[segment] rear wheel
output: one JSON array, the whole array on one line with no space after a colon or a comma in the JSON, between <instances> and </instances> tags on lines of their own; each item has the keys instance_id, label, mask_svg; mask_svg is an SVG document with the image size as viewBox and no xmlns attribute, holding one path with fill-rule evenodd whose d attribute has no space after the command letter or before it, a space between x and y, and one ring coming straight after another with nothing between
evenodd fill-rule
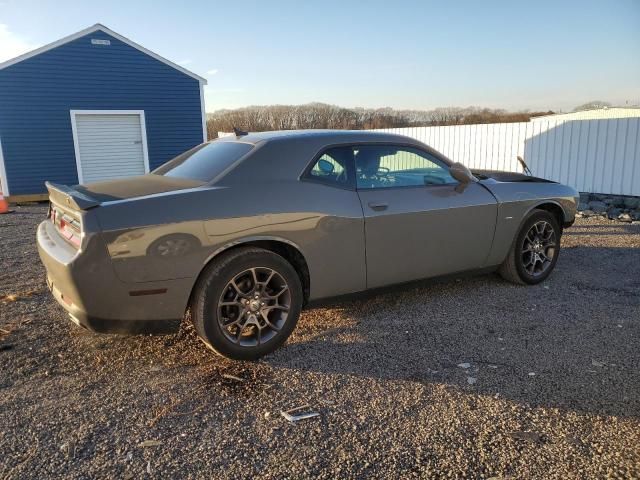
<instances>
[{"instance_id":1,"label":"rear wheel","mask_svg":"<svg viewBox=\"0 0 640 480\"><path fill-rule=\"evenodd\" d=\"M524 222L515 240L507 257L499 269L500 275L505 279L512 282L522 284L536 284L542 282L549 276L557 261L560 249L561 229L555 217L547 211L541 210L534 210Z\"/></svg>"},{"instance_id":2,"label":"rear wheel","mask_svg":"<svg viewBox=\"0 0 640 480\"><path fill-rule=\"evenodd\" d=\"M271 352L284 343L293 330L299 317L302 304L302 289L300 280L295 270L283 257L264 249L249 247L236 249L224 254L207 267L196 284L192 301L192 317L196 330L205 343L219 354L231 358L243 360L255 359Z\"/></svg>"}]
</instances>

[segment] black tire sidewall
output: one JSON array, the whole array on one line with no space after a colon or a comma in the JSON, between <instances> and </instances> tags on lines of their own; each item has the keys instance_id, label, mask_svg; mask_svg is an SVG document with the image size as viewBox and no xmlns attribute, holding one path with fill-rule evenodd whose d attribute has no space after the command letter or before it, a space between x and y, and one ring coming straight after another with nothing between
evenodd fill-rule
<instances>
[{"instance_id":1,"label":"black tire sidewall","mask_svg":"<svg viewBox=\"0 0 640 480\"><path fill-rule=\"evenodd\" d=\"M536 210L530 214L523 224L516 239L514 247L514 259L516 269L521 280L527 284L534 285L542 282L549 276L554 269L560 253L561 230L557 220L553 215L546 211L542 210ZM551 264L543 274L538 276L531 276L525 269L521 259L523 242L525 236L533 225L542 220L548 222L554 230L556 241L556 246L553 258Z\"/></svg>"},{"instance_id":2,"label":"black tire sidewall","mask_svg":"<svg viewBox=\"0 0 640 480\"><path fill-rule=\"evenodd\" d=\"M282 257L272 252L266 250L260 251L254 249L241 255L237 255L225 262L221 260L219 264L207 272L208 276L202 284L197 296L194 319L198 332L209 345L217 352L226 357L242 360L251 360L256 359L271 352L283 344L291 334L297 323L302 307L302 288L298 275L291 265ZM273 269L281 275L289 287L291 294L291 304L286 323L280 332L265 344L253 347L242 346L235 344L226 338L218 321L218 302L222 294L223 290L231 279L241 272L254 267L264 267Z\"/></svg>"}]
</instances>

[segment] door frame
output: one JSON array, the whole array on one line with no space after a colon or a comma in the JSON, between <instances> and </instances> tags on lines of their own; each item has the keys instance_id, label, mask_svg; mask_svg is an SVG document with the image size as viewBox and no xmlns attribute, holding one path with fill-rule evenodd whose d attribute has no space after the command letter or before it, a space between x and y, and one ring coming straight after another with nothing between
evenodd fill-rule
<instances>
[{"instance_id":1,"label":"door frame","mask_svg":"<svg viewBox=\"0 0 640 480\"><path fill-rule=\"evenodd\" d=\"M77 115L138 115L140 119L142 146L145 173L149 173L150 169L149 162L146 127L145 114L145 110L83 110L71 109L70 114L72 131L78 180L79 185L83 183L83 176L80 158L80 152L77 128Z\"/></svg>"},{"instance_id":2,"label":"door frame","mask_svg":"<svg viewBox=\"0 0 640 480\"><path fill-rule=\"evenodd\" d=\"M4 156L2 148L2 142L0 136L0 191L3 195L7 197L10 195L8 183L8 179L6 169Z\"/></svg>"}]
</instances>

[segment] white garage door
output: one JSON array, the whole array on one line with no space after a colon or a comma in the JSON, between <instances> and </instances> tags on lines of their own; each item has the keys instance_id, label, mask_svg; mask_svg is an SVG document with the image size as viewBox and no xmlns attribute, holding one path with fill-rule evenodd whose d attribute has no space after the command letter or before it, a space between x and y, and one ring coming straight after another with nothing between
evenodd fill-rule
<instances>
[{"instance_id":1,"label":"white garage door","mask_svg":"<svg viewBox=\"0 0 640 480\"><path fill-rule=\"evenodd\" d=\"M148 165L146 149L146 139L144 133L144 117L139 113L83 113L75 111L71 113L74 120L74 138L80 183L85 183L143 174L148 171Z\"/></svg>"}]
</instances>

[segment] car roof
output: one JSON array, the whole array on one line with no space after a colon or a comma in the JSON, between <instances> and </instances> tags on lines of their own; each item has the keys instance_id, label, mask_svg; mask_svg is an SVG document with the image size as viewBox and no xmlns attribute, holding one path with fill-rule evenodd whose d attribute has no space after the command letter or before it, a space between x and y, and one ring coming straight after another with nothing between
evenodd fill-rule
<instances>
[{"instance_id":1,"label":"car roof","mask_svg":"<svg viewBox=\"0 0 640 480\"><path fill-rule=\"evenodd\" d=\"M290 130L255 132L251 132L241 136L231 135L217 139L216 141L236 141L254 144L276 140L285 140L308 139L321 140L327 143L356 142L399 142L413 144L420 144L422 143L412 138L401 135L385 132L378 132L359 130L350 130L309 129L305 130Z\"/></svg>"},{"instance_id":2,"label":"car roof","mask_svg":"<svg viewBox=\"0 0 640 480\"><path fill-rule=\"evenodd\" d=\"M297 180L302 172L317 154L326 148L342 145L373 144L391 144L415 147L431 153L449 166L452 162L443 155L416 139L384 131L344 130L285 130L250 133L241 136L231 135L220 138L211 142L234 142L250 144L257 147L254 153L246 156L240 161L220 179L229 184L235 182L239 184L245 183L248 176L267 180L276 180L280 181L284 179Z\"/></svg>"}]
</instances>

